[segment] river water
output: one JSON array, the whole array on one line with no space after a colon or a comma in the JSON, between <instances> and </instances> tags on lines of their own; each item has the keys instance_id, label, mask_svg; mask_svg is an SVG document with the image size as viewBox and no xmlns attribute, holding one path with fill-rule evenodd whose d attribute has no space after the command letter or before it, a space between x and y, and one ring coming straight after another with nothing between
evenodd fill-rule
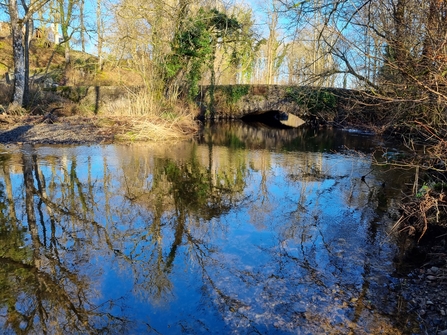
<instances>
[{"instance_id":1,"label":"river water","mask_svg":"<svg viewBox=\"0 0 447 335\"><path fill-rule=\"evenodd\" d=\"M372 164L373 151L381 139L356 133L302 128L285 130L256 127L238 121L206 126L197 140L167 145L151 144L80 146L12 146L0 148L0 332L6 334L367 334L410 334L419 332L414 316L406 313L405 302L400 296L395 260L398 249L390 231L393 222L390 210L400 195L399 189L404 181L401 171L388 171Z\"/></svg>"}]
</instances>

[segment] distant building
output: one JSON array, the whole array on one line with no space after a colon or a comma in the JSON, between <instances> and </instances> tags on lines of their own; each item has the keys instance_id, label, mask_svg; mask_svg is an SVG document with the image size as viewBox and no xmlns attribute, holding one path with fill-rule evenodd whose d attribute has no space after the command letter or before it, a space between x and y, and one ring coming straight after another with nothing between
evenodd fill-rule
<instances>
[{"instance_id":1,"label":"distant building","mask_svg":"<svg viewBox=\"0 0 447 335\"><path fill-rule=\"evenodd\" d=\"M57 24L52 23L49 27L39 27L34 30L33 38L40 39L44 39L45 43L56 44L60 44L60 42L61 38L57 28L59 24Z\"/></svg>"},{"instance_id":2,"label":"distant building","mask_svg":"<svg viewBox=\"0 0 447 335\"><path fill-rule=\"evenodd\" d=\"M59 31L59 24L53 23L48 27L39 27L33 30L31 24L31 31L33 31L32 38L41 39L45 38L51 43L60 44L61 38ZM11 28L9 22L0 21L0 38L5 38L11 36ZM23 26L23 33L25 32L25 28Z\"/></svg>"},{"instance_id":3,"label":"distant building","mask_svg":"<svg viewBox=\"0 0 447 335\"><path fill-rule=\"evenodd\" d=\"M60 35L58 29L58 24L52 23L48 29L48 40L53 43L55 44L59 44L60 42Z\"/></svg>"}]
</instances>

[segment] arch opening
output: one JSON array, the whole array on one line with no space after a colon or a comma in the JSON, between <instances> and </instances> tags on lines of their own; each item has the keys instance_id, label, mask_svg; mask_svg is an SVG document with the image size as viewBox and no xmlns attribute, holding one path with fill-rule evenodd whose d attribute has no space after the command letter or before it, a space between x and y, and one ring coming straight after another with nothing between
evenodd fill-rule
<instances>
[{"instance_id":1,"label":"arch opening","mask_svg":"<svg viewBox=\"0 0 447 335\"><path fill-rule=\"evenodd\" d=\"M248 114L242 117L242 121L249 123L261 123L271 127L278 128L295 128L300 126L306 123L302 119L292 114L279 111L280 110L272 110L264 112L257 112Z\"/></svg>"}]
</instances>

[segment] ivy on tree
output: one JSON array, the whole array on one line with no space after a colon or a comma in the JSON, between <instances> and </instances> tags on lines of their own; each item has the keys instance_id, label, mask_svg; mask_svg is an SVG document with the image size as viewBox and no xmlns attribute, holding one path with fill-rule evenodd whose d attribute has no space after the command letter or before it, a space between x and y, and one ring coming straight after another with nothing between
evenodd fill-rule
<instances>
[{"instance_id":1,"label":"ivy on tree","mask_svg":"<svg viewBox=\"0 0 447 335\"><path fill-rule=\"evenodd\" d=\"M190 100L194 99L197 95L199 91L199 83L204 72L208 69L211 74L211 86L214 86L214 63L216 52L216 48L218 44L238 42L238 34L241 30L241 25L238 20L214 9L207 10L202 7L198 12L197 16L191 18L184 24L179 29L171 45L171 52L164 66L164 74L167 81L167 91L169 91L173 83L182 80L182 86L184 86L184 92Z\"/></svg>"}]
</instances>

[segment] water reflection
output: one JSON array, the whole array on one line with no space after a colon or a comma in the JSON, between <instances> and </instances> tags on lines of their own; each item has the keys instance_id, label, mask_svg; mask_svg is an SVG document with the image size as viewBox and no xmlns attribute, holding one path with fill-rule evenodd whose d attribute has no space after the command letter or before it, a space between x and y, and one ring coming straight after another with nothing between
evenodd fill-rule
<instances>
[{"instance_id":1,"label":"water reflection","mask_svg":"<svg viewBox=\"0 0 447 335\"><path fill-rule=\"evenodd\" d=\"M368 147L368 138L341 133L305 133L297 128L291 131L258 130L233 123L205 130L203 138L195 143L182 143L165 147L148 145L73 147L35 147L3 148L0 157L0 263L0 322L4 332L14 334L104 333L117 334L156 333L167 334L290 333L335 334L408 333L412 331L412 323L399 313L396 280L392 277L394 249L386 234L386 225L377 211L384 177L391 183L396 179L372 167L368 155L358 153L354 155L332 153L342 145L361 150L356 143ZM392 201L392 194L386 194L388 203ZM360 179L368 173L367 183Z\"/></svg>"},{"instance_id":2,"label":"water reflection","mask_svg":"<svg viewBox=\"0 0 447 335\"><path fill-rule=\"evenodd\" d=\"M358 132L353 132L343 131L331 128L323 129L317 129L303 126L297 129L273 129L266 125L261 123L249 124L237 120L230 122L209 124L204 129L201 139L201 143L211 143L215 145L224 145L234 149L239 148L276 150L283 151L303 151L322 152L341 149L345 147L365 152L369 152L374 148L376 139L372 136L368 136Z\"/></svg>"}]
</instances>

